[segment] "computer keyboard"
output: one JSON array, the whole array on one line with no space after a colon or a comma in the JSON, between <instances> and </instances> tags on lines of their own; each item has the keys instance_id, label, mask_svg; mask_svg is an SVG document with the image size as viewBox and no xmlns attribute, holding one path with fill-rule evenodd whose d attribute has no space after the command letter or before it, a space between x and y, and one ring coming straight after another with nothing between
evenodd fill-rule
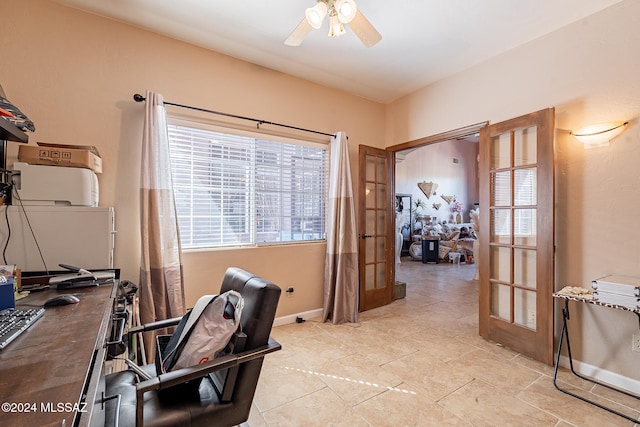
<instances>
[{"instance_id":1,"label":"computer keyboard","mask_svg":"<svg viewBox=\"0 0 640 427\"><path fill-rule=\"evenodd\" d=\"M5 347L40 318L44 315L45 309L43 308L35 308L33 309L7 309L0 311L0 350Z\"/></svg>"}]
</instances>

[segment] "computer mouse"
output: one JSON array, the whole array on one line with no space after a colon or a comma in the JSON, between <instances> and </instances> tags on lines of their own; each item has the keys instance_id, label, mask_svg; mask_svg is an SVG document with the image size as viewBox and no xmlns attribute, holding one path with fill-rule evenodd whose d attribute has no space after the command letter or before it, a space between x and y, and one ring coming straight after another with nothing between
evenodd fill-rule
<instances>
[{"instance_id":1,"label":"computer mouse","mask_svg":"<svg viewBox=\"0 0 640 427\"><path fill-rule=\"evenodd\" d=\"M72 304L76 304L80 302L79 298L74 295L68 294L63 294L52 298L46 301L43 306L46 307L65 305Z\"/></svg>"}]
</instances>

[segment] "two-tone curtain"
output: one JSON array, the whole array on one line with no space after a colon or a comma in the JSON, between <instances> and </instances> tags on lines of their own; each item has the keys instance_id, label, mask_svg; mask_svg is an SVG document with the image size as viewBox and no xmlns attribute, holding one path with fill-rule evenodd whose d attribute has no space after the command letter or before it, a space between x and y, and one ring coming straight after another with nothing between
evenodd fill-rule
<instances>
[{"instance_id":1,"label":"two-tone curtain","mask_svg":"<svg viewBox=\"0 0 640 427\"><path fill-rule=\"evenodd\" d=\"M355 209L349 158L347 138L344 132L339 132L332 138L331 145L330 178L328 208L327 235L327 247L325 263L323 315L323 321L331 320L334 324L349 322L357 322L359 289L358 276L357 239Z\"/></svg>"},{"instance_id":2,"label":"two-tone curtain","mask_svg":"<svg viewBox=\"0 0 640 427\"><path fill-rule=\"evenodd\" d=\"M141 264L139 297L141 323L146 323L181 316L185 313L184 281L178 223L172 184L166 112L162 95L147 91L146 98L146 107L142 143L140 194L141 226ZM144 345L146 352L147 363L155 359L155 334L145 333Z\"/></svg>"}]
</instances>

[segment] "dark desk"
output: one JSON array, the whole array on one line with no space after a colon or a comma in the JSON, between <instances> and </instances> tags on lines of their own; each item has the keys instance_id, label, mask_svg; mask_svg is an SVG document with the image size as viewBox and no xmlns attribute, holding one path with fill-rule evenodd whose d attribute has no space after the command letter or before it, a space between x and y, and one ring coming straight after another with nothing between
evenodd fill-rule
<instances>
[{"instance_id":1,"label":"dark desk","mask_svg":"<svg viewBox=\"0 0 640 427\"><path fill-rule=\"evenodd\" d=\"M109 284L96 287L63 291L49 290L34 293L17 302L17 308L30 308L24 305L40 305L49 298L61 293L72 293L80 298L79 304L47 308L44 316L4 349L0 351L0 402L3 406L0 412L0 423L3 427L14 426L88 426L91 420L92 410L99 385L105 352L105 338L110 331L115 285ZM13 404L9 409L14 411L6 412L6 403Z\"/></svg>"}]
</instances>

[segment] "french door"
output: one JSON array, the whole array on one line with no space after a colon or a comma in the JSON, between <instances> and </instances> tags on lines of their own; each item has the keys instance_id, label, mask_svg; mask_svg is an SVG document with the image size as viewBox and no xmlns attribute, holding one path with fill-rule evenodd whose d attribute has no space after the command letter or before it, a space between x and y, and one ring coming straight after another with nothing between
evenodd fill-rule
<instances>
[{"instance_id":1,"label":"french door","mask_svg":"<svg viewBox=\"0 0 640 427\"><path fill-rule=\"evenodd\" d=\"M480 251L479 333L482 337L492 340L530 357L548 364L553 364L553 318L554 260L554 109L550 108L482 128L480 134Z\"/></svg>"},{"instance_id":2,"label":"french door","mask_svg":"<svg viewBox=\"0 0 640 427\"><path fill-rule=\"evenodd\" d=\"M388 304L393 300L395 287L394 244L395 240L394 229L395 213L394 202L394 154L385 150L367 146L359 145L359 220L358 218L360 295L359 311L363 311Z\"/></svg>"}]
</instances>

